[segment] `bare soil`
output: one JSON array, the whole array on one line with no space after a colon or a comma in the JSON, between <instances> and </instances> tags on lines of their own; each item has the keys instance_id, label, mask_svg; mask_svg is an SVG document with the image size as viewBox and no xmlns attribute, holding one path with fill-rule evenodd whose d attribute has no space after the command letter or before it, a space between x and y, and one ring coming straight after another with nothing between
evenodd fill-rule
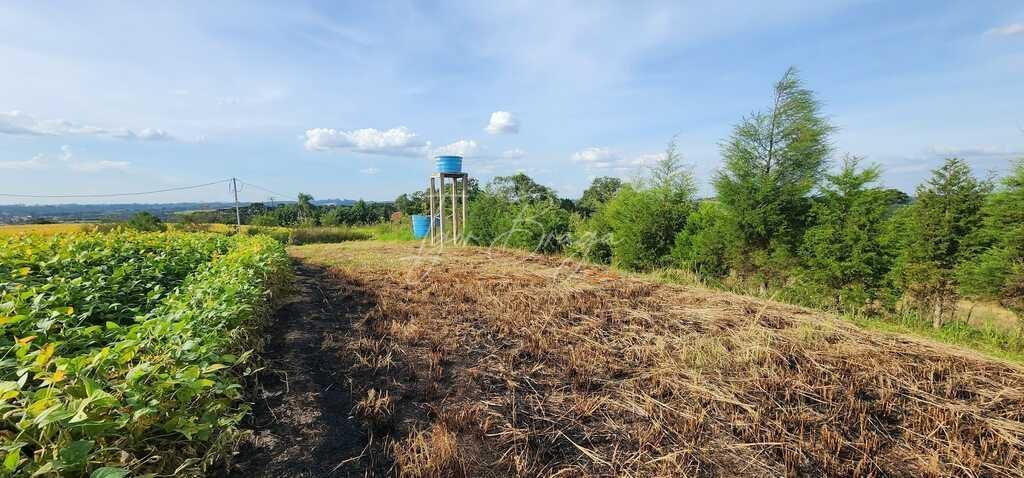
<instances>
[{"instance_id":1,"label":"bare soil","mask_svg":"<svg viewBox=\"0 0 1024 478\"><path fill-rule=\"evenodd\" d=\"M296 290L291 301L278 310L268 329L267 341L261 358L265 366L249 389L254 411L245 425L253 433L241 443L238 453L233 460L229 476L250 478L263 477L295 477L362 476L374 473L372 461L358 459L365 446L366 437L352 413L353 402L346 372L352 363L351 359L332 345L349 334L352 319L361 316L371 305L368 298L328 277L326 268L295 262Z\"/></svg>"},{"instance_id":2,"label":"bare soil","mask_svg":"<svg viewBox=\"0 0 1024 478\"><path fill-rule=\"evenodd\" d=\"M928 341L862 330L827 315L797 307L692 287L659 284L554 257L473 248L423 249L413 245L369 243L293 247L302 295L279 314L265 357L271 366L260 376L265 404L256 403L253 439L242 446L234 476L771 476L1024 477L1024 371L1018 366Z\"/></svg>"}]
</instances>

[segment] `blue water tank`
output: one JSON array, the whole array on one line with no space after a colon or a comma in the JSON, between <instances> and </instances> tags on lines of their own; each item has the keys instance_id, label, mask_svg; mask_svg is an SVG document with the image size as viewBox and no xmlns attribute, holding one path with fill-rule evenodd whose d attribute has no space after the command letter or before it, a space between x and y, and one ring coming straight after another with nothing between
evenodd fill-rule
<instances>
[{"instance_id":1,"label":"blue water tank","mask_svg":"<svg viewBox=\"0 0 1024 478\"><path fill-rule=\"evenodd\" d=\"M462 173L462 156L436 156L435 159L436 166L439 173Z\"/></svg>"},{"instance_id":2,"label":"blue water tank","mask_svg":"<svg viewBox=\"0 0 1024 478\"><path fill-rule=\"evenodd\" d=\"M430 226L430 217L426 215L412 215L412 224L413 234L415 238L420 239L425 237L429 234Z\"/></svg>"}]
</instances>

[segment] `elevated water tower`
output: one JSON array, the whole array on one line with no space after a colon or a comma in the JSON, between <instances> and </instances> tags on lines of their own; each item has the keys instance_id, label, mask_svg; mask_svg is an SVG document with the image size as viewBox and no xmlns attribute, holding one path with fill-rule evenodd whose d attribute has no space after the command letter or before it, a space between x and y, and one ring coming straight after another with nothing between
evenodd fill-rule
<instances>
[{"instance_id":1,"label":"elevated water tower","mask_svg":"<svg viewBox=\"0 0 1024 478\"><path fill-rule=\"evenodd\" d=\"M462 156L435 156L436 171L429 178L428 200L429 204L431 244L439 243L444 244L449 237L453 244L464 238L466 218L467 202L468 174L462 171ZM449 191L444 190L450 179Z\"/></svg>"}]
</instances>

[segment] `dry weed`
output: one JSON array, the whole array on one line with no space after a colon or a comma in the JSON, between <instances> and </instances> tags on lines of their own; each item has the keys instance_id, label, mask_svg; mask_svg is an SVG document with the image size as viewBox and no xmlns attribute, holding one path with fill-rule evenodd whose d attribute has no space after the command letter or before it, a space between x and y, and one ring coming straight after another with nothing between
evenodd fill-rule
<instances>
[{"instance_id":1,"label":"dry weed","mask_svg":"<svg viewBox=\"0 0 1024 478\"><path fill-rule=\"evenodd\" d=\"M550 257L468 248L446 249L437 261L389 261L406 267L382 268L379 261L345 257L342 245L331 256L344 256L338 278L372 296L374 305L353 337L353 352L365 355L353 383L363 391L391 383L396 422L391 453L401 476L907 476L1024 477L1024 370L934 344L865 331L796 307L695 288L650 283ZM416 254L413 249L389 245L377 254ZM359 257L373 258L372 246L359 245ZM378 358L390 353L394 358L384 367Z\"/></svg>"}]
</instances>

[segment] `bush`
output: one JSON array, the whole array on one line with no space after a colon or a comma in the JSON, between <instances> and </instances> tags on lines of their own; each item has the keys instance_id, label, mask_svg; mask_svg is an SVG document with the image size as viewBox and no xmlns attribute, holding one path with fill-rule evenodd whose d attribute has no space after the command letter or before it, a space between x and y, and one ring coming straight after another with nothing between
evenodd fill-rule
<instances>
[{"instance_id":1,"label":"bush","mask_svg":"<svg viewBox=\"0 0 1024 478\"><path fill-rule=\"evenodd\" d=\"M658 189L638 190L630 186L624 186L607 205L604 212L615 239L610 242L613 265L630 270L646 270L667 265L670 261L670 255L677 234L685 225L687 216L691 209L689 202L675 199L665 191Z\"/></svg>"},{"instance_id":2,"label":"bush","mask_svg":"<svg viewBox=\"0 0 1024 478\"><path fill-rule=\"evenodd\" d=\"M504 246L522 249L542 253L555 253L561 251L567 240L569 229L570 213L552 202L543 202L529 203L513 209L517 214L512 219L512 227L500 238L498 243Z\"/></svg>"},{"instance_id":3,"label":"bush","mask_svg":"<svg viewBox=\"0 0 1024 478\"><path fill-rule=\"evenodd\" d=\"M466 234L468 242L478 245L489 246L495 244L499 237L511 228L512 207L511 203L495 195L487 193L482 193L470 203L467 215Z\"/></svg>"},{"instance_id":4,"label":"bush","mask_svg":"<svg viewBox=\"0 0 1024 478\"><path fill-rule=\"evenodd\" d=\"M279 227L267 227L251 226L244 229L244 234L249 236L266 235L283 244L289 244L290 229Z\"/></svg>"},{"instance_id":5,"label":"bush","mask_svg":"<svg viewBox=\"0 0 1024 478\"><path fill-rule=\"evenodd\" d=\"M347 228L316 227L318 228L306 228L292 229L289 234L288 244L297 245L317 243L334 243L357 240L367 240L372 238L371 234Z\"/></svg>"},{"instance_id":6,"label":"bush","mask_svg":"<svg viewBox=\"0 0 1024 478\"><path fill-rule=\"evenodd\" d=\"M611 245L614 239L614 235L603 208L595 210L589 218L585 219L579 215L573 216L571 240L568 247L568 252L573 256L582 258L588 261L600 264L610 264L612 259L612 252Z\"/></svg>"},{"instance_id":7,"label":"bush","mask_svg":"<svg viewBox=\"0 0 1024 478\"><path fill-rule=\"evenodd\" d=\"M729 271L729 257L737 242L736 233L733 227L734 222L729 218L727 209L718 202L705 201L700 203L696 211L687 217L686 226L676 236L672 251L672 258L678 266L695 272L704 278L725 276Z\"/></svg>"},{"instance_id":8,"label":"bush","mask_svg":"<svg viewBox=\"0 0 1024 478\"><path fill-rule=\"evenodd\" d=\"M561 251L565 243L569 231L570 213L551 201L543 201L514 204L497 195L481 194L473 203L467 219L466 235L468 242L479 245L518 248L543 253L552 253Z\"/></svg>"},{"instance_id":9,"label":"bush","mask_svg":"<svg viewBox=\"0 0 1024 478\"><path fill-rule=\"evenodd\" d=\"M384 223L361 227L356 230L365 232L371 235L374 240L389 241L409 241L416 240L412 233L411 220L407 217L403 217L401 220L389 223Z\"/></svg>"},{"instance_id":10,"label":"bush","mask_svg":"<svg viewBox=\"0 0 1024 478\"><path fill-rule=\"evenodd\" d=\"M147 232L157 232L164 231L165 227L160 218L151 213L144 211L135 213L127 222L126 225L130 228L138 231Z\"/></svg>"},{"instance_id":11,"label":"bush","mask_svg":"<svg viewBox=\"0 0 1024 478\"><path fill-rule=\"evenodd\" d=\"M254 226L269 227L274 227L281 226L279 218L274 215L270 213L265 213L259 215L253 216L250 220L250 224Z\"/></svg>"}]
</instances>

